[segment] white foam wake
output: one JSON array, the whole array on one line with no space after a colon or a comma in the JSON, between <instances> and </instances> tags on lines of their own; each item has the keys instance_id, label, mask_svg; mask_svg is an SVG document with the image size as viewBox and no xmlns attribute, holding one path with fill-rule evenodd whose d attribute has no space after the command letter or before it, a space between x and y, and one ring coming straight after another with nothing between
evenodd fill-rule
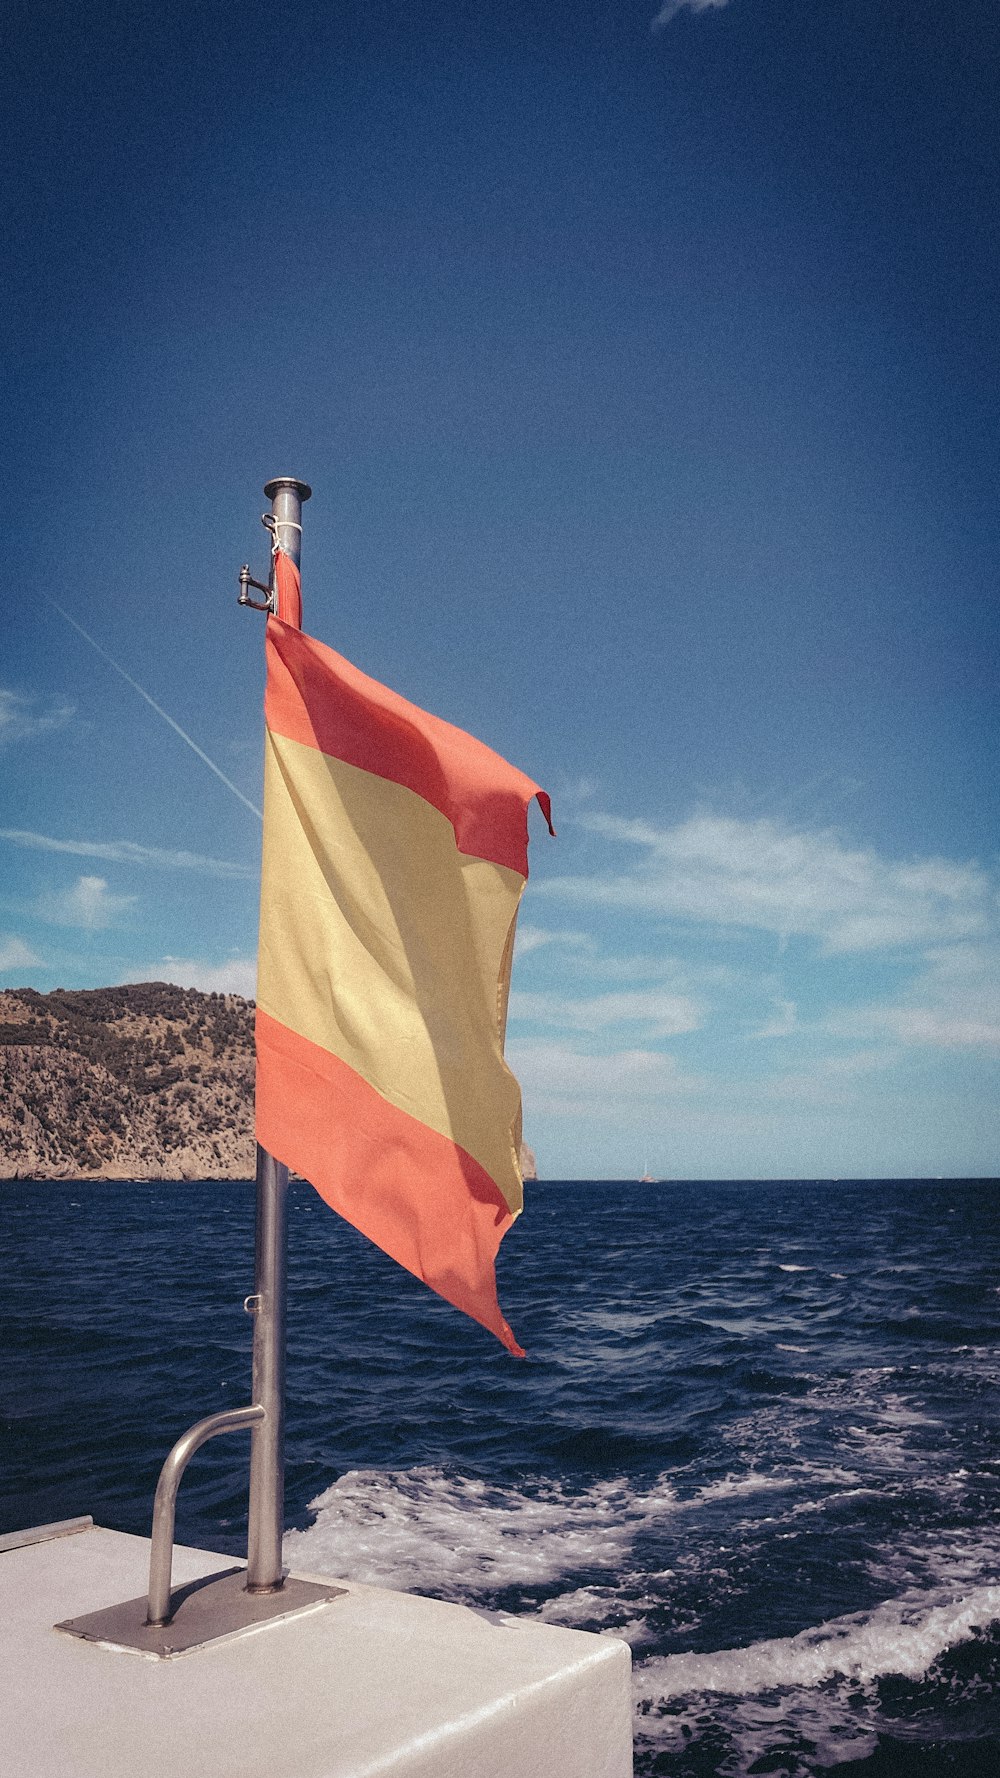
<instances>
[{"instance_id":1,"label":"white foam wake","mask_svg":"<svg viewBox=\"0 0 1000 1778\"><path fill-rule=\"evenodd\" d=\"M428 1466L393 1472L366 1469L348 1472L309 1505L317 1519L308 1529L285 1535L285 1558L300 1570L326 1573L403 1590L415 1589L450 1598L467 1598L479 1592L513 1586L543 1586L563 1576L595 1570L617 1572L625 1562L638 1528L677 1509L676 1495L664 1481L641 1493L622 1479L599 1482L572 1494L555 1483L539 1483L530 1493L513 1487L500 1487Z\"/></svg>"},{"instance_id":2,"label":"white foam wake","mask_svg":"<svg viewBox=\"0 0 1000 1778\"><path fill-rule=\"evenodd\" d=\"M636 1682L641 1704L648 1705L701 1691L743 1696L777 1688L814 1687L834 1678L848 1679L863 1684L892 1674L919 1681L946 1650L966 1641L1000 1617L1000 1585L977 1587L963 1598L928 1604L927 1594L916 1594L885 1602L870 1613L851 1614L787 1638L770 1639L747 1646L708 1653L687 1653L651 1659L639 1671Z\"/></svg>"},{"instance_id":3,"label":"white foam wake","mask_svg":"<svg viewBox=\"0 0 1000 1778\"><path fill-rule=\"evenodd\" d=\"M301 1570L344 1576L366 1583L468 1599L509 1586L545 1587L564 1578L609 1572L617 1585L629 1565L635 1539L645 1528L722 1503L783 1492L802 1485L803 1471L771 1475L757 1470L717 1479L682 1499L663 1476L643 1490L622 1477L597 1481L574 1491L552 1481L538 1480L528 1489L493 1485L428 1465L402 1470L357 1469L346 1473L309 1504L316 1521L306 1529L285 1535L285 1557ZM854 1482L844 1471L809 1470L810 1481Z\"/></svg>"}]
</instances>

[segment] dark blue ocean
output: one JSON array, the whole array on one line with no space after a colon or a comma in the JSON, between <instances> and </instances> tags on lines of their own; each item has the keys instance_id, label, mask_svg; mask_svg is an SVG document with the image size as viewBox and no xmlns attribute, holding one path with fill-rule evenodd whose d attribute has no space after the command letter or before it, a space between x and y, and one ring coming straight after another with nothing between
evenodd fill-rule
<instances>
[{"instance_id":1,"label":"dark blue ocean","mask_svg":"<svg viewBox=\"0 0 1000 1778\"><path fill-rule=\"evenodd\" d=\"M501 1300L530 1357L522 1362L395 1267L299 1184L291 1191L286 1558L295 1565L624 1635L634 1652L637 1771L682 1777L837 1770L838 1778L997 1778L1000 1759L1000 1185L982 1182L535 1185L501 1255ZM88 1512L107 1525L147 1534L157 1470L175 1436L200 1416L248 1398L250 1326L240 1304L252 1286L253 1190L250 1185L17 1184L0 1186L3 1226L0 1531ZM178 1538L215 1550L245 1553L246 1438L217 1439L194 1459L181 1492Z\"/></svg>"}]
</instances>

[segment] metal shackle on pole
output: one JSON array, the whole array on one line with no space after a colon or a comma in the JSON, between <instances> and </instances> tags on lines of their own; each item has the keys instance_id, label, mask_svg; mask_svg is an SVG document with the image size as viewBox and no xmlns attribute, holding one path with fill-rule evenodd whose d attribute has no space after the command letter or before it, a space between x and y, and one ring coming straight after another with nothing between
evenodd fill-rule
<instances>
[{"instance_id":1,"label":"metal shackle on pole","mask_svg":"<svg viewBox=\"0 0 1000 1778\"><path fill-rule=\"evenodd\" d=\"M264 1416L251 1429L247 1588L250 1593L276 1592L282 1585L282 1544L284 1513L284 1427L288 1169L258 1145L256 1179L256 1235L252 1377L252 1402L264 1409ZM273 528L277 545L299 567L301 558L301 508L312 492L306 483L287 477L269 481L263 490L272 503Z\"/></svg>"}]
</instances>

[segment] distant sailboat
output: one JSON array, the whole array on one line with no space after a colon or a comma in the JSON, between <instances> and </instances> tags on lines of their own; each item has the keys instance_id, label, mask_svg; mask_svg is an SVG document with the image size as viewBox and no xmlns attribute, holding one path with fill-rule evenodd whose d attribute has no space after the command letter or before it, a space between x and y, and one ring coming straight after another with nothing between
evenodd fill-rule
<instances>
[{"instance_id":1,"label":"distant sailboat","mask_svg":"<svg viewBox=\"0 0 1000 1778\"><path fill-rule=\"evenodd\" d=\"M644 1164L644 1173L640 1176L639 1183L658 1183L658 1180L650 1174L648 1167L648 1160Z\"/></svg>"}]
</instances>

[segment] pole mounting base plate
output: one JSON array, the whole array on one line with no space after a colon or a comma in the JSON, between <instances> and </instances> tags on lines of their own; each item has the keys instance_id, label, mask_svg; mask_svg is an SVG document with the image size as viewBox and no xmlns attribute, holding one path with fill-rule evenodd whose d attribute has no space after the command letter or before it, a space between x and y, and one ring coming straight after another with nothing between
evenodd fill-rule
<instances>
[{"instance_id":1,"label":"pole mounting base plate","mask_svg":"<svg viewBox=\"0 0 1000 1778\"><path fill-rule=\"evenodd\" d=\"M275 1593L250 1594L247 1589L245 1567L229 1568L174 1589L171 1597L172 1615L167 1624L151 1625L146 1622L148 1605L146 1596L58 1623L56 1629L101 1645L106 1649L165 1659L193 1652L208 1645L244 1634L262 1625L288 1619L321 1608L348 1590L333 1583L316 1583L289 1576Z\"/></svg>"}]
</instances>

